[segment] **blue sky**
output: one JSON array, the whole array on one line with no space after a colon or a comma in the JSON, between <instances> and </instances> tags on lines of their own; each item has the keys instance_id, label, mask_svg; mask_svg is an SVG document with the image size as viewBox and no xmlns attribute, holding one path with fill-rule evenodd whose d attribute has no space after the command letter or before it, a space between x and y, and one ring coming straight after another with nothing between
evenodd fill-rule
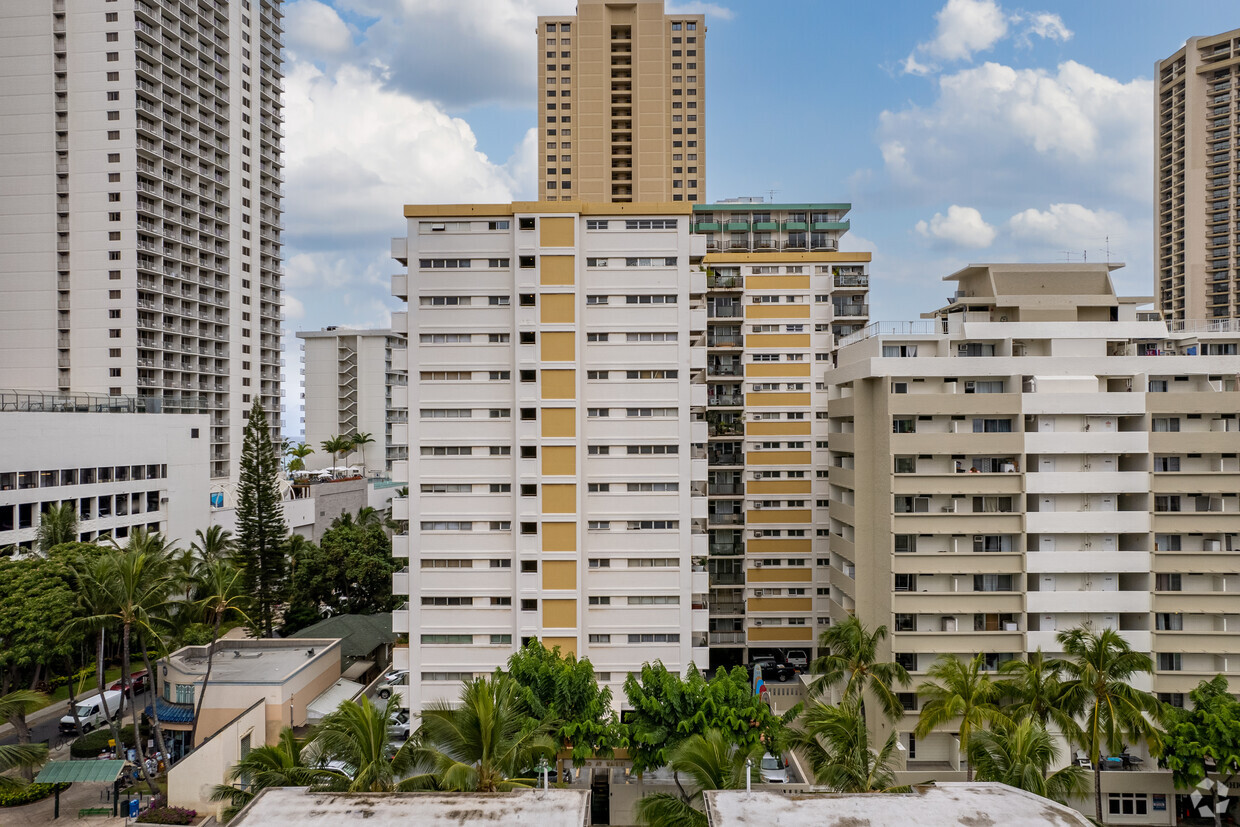
<instances>
[{"instance_id":1,"label":"blue sky","mask_svg":"<svg viewBox=\"0 0 1240 827\"><path fill-rule=\"evenodd\" d=\"M872 317L907 319L942 302L941 277L968 262L1094 260L1126 261L1117 281L1124 292L1150 295L1153 64L1192 37L1240 27L1235 5L1217 2L1036 2L1028 6L989 0L866 2L722 0L715 2L668 2L668 7L707 12L707 194L710 199L760 195L786 201L851 201L853 229L841 247L872 252ZM389 237L402 233L401 204L526 199L536 194L534 17L573 12L573 0L299 0L286 4L288 328L313 330L326 325L382 326L396 303L388 297L389 275L399 269L387 256Z\"/></svg>"}]
</instances>

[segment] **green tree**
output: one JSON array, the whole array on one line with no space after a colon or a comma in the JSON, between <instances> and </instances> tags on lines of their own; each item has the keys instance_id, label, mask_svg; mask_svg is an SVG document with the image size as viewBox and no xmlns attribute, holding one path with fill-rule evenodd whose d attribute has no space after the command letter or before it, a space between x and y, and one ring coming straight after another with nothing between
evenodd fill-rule
<instances>
[{"instance_id":1,"label":"green tree","mask_svg":"<svg viewBox=\"0 0 1240 827\"><path fill-rule=\"evenodd\" d=\"M934 730L957 721L956 728L958 732L961 752L968 756L971 736L973 732L984 728L986 724L1004 718L997 705L1000 694L999 687L984 670L984 655L980 652L966 662L951 654L941 654L927 672L928 680L917 689L924 700L915 732L918 737L924 737ZM974 768L970 762L967 771L967 781L972 782Z\"/></svg>"},{"instance_id":2,"label":"green tree","mask_svg":"<svg viewBox=\"0 0 1240 827\"><path fill-rule=\"evenodd\" d=\"M1084 720L1080 743L1087 752L1094 768L1094 790L1097 821L1102 822L1102 800L1100 783L1101 759L1104 750L1111 755L1121 753L1125 741L1134 743L1144 740L1154 756L1161 752L1162 738L1155 724L1162 716L1162 706L1153 695L1131 686L1135 675L1152 673L1153 664L1148 656L1132 650L1128 642L1112 628L1095 633L1084 626L1058 633L1057 638L1065 653L1066 680L1064 690L1066 702Z\"/></svg>"},{"instance_id":3,"label":"green tree","mask_svg":"<svg viewBox=\"0 0 1240 827\"><path fill-rule=\"evenodd\" d=\"M76 614L76 583L69 568L60 556L0 559L0 594L8 597L0 600L0 695L22 686L33 688L45 679L49 666L75 653L79 638L63 636L63 630ZM29 741L23 715L19 715L15 725L21 742Z\"/></svg>"},{"instance_id":4,"label":"green tree","mask_svg":"<svg viewBox=\"0 0 1240 827\"><path fill-rule=\"evenodd\" d=\"M570 750L575 766L596 755L607 757L622 743L619 724L613 709L611 690L597 681L592 664L588 659L577 659L574 655L562 656L558 646L549 651L536 639L531 639L525 646L510 657L507 664L508 675L520 688L523 699L533 718L539 721L554 721L550 734L561 750Z\"/></svg>"},{"instance_id":5,"label":"green tree","mask_svg":"<svg viewBox=\"0 0 1240 827\"><path fill-rule=\"evenodd\" d=\"M249 596L244 588L241 571L222 558L204 560L194 574L198 593L202 596L197 605L205 621L211 625L211 638L204 679L199 689L190 737L190 745L196 744L196 734L203 703L210 678L215 651L223 621L231 617L249 624L250 620L244 609L249 605Z\"/></svg>"},{"instance_id":6,"label":"green tree","mask_svg":"<svg viewBox=\"0 0 1240 827\"><path fill-rule=\"evenodd\" d=\"M369 444L374 444L375 440L371 433L361 432L356 432L350 437L352 449L360 449L362 453L362 461L363 477L365 474L366 467L365 450L365 446Z\"/></svg>"},{"instance_id":7,"label":"green tree","mask_svg":"<svg viewBox=\"0 0 1240 827\"><path fill-rule=\"evenodd\" d=\"M991 730L980 729L972 732L968 755L970 768L976 770L977 781L1001 783L1067 804L1069 799L1086 796L1089 788L1087 770L1072 764L1050 774L1049 769L1060 761L1060 752L1043 724L1034 717L1026 717L1018 721L1006 720L997 722Z\"/></svg>"},{"instance_id":8,"label":"green tree","mask_svg":"<svg viewBox=\"0 0 1240 827\"><path fill-rule=\"evenodd\" d=\"M678 776L682 772L689 778L693 792L689 795L682 786L680 793L656 792L645 796L638 801L636 807L637 823L653 827L706 827L708 820L702 809L703 793L708 790L727 790L744 788L747 774L753 774L754 770L746 764L747 760L760 758L759 748L747 752L739 749L719 730L711 729L703 733L696 733L681 741L669 754L669 765Z\"/></svg>"},{"instance_id":9,"label":"green tree","mask_svg":"<svg viewBox=\"0 0 1240 827\"><path fill-rule=\"evenodd\" d=\"M210 799L215 802L228 802L222 813L222 820L226 823L263 790L275 787L309 787L317 789L342 787L345 780L341 774L313 765L308 759L305 740L298 739L290 727L284 727L276 744L259 746L252 749L226 773L226 784L216 785Z\"/></svg>"},{"instance_id":10,"label":"green tree","mask_svg":"<svg viewBox=\"0 0 1240 827\"><path fill-rule=\"evenodd\" d=\"M305 470L305 457L315 452L313 448L309 447L306 443L302 442L290 448L287 453L293 457L288 464L288 471L300 471Z\"/></svg>"},{"instance_id":11,"label":"green tree","mask_svg":"<svg viewBox=\"0 0 1240 827\"><path fill-rule=\"evenodd\" d=\"M321 447L323 451L332 455L332 465L333 469L337 467L337 455L342 454L350 450L353 444L351 438L335 435L321 442Z\"/></svg>"},{"instance_id":12,"label":"green tree","mask_svg":"<svg viewBox=\"0 0 1240 827\"><path fill-rule=\"evenodd\" d=\"M20 786L33 779L33 769L39 766L46 760L48 752L47 744L34 745L27 742L13 745L0 745L0 791ZM26 690L19 690L0 696L0 720L24 719L26 714L41 706L46 699L42 694ZM16 768L22 773L22 781L3 773Z\"/></svg>"},{"instance_id":13,"label":"green tree","mask_svg":"<svg viewBox=\"0 0 1240 827\"><path fill-rule=\"evenodd\" d=\"M800 711L799 705L780 716L773 713L765 701L753 692L748 675L743 667L734 667L730 673L720 668L708 682L691 662L683 678L658 662L644 664L640 673L630 673L625 682L626 697L632 710L628 715L626 726L633 771L640 774L667 765L672 751L678 743L694 734L702 734L711 729L719 729L740 749L747 752L760 743L773 752L780 750L786 738L786 726Z\"/></svg>"},{"instance_id":14,"label":"green tree","mask_svg":"<svg viewBox=\"0 0 1240 827\"><path fill-rule=\"evenodd\" d=\"M215 560L229 560L235 551L235 544L232 533L221 526L209 526L205 532L200 528L195 531L196 540L189 546L197 562L207 562Z\"/></svg>"},{"instance_id":15,"label":"green tree","mask_svg":"<svg viewBox=\"0 0 1240 827\"><path fill-rule=\"evenodd\" d=\"M73 504L65 503L58 505L52 505L42 512L36 535L36 545L39 551L46 554L55 546L77 540L79 523L76 508Z\"/></svg>"},{"instance_id":16,"label":"green tree","mask_svg":"<svg viewBox=\"0 0 1240 827\"><path fill-rule=\"evenodd\" d=\"M792 742L805 757L815 782L842 793L893 792L906 789L895 784L895 770L898 735L894 730L879 749L875 750L870 743L869 729L857 698L853 697L835 706L816 701L807 710L793 736Z\"/></svg>"},{"instance_id":17,"label":"green tree","mask_svg":"<svg viewBox=\"0 0 1240 827\"><path fill-rule=\"evenodd\" d=\"M1230 692L1227 678L1221 674L1208 681L1203 681L1189 693L1192 709L1173 709L1169 711L1162 759L1172 772L1176 787L1183 789L1193 789L1204 779L1214 776L1213 780L1231 788L1235 787L1240 776L1240 704ZM1210 785L1210 803L1216 827L1221 824L1216 786Z\"/></svg>"},{"instance_id":18,"label":"green tree","mask_svg":"<svg viewBox=\"0 0 1240 827\"><path fill-rule=\"evenodd\" d=\"M421 725L413 741L403 748L411 750L416 765L431 767L430 773L414 779L410 786L434 786L446 790L469 792L497 792L533 786L533 779L525 775L540 757L553 758L557 745L547 734L547 724L530 725L530 713L515 682L502 673L488 678L477 678L463 685L459 702L433 701L423 709Z\"/></svg>"},{"instance_id":19,"label":"green tree","mask_svg":"<svg viewBox=\"0 0 1240 827\"><path fill-rule=\"evenodd\" d=\"M393 753L390 745L389 726L391 719L399 710L399 703L395 697L389 698L384 708L377 707L364 695L359 702L346 701L322 720L307 751L316 764L330 759L352 768L352 776L341 788L349 792L387 792L414 789L424 785L422 776L410 775L415 766L415 758L419 753L414 743L406 743Z\"/></svg>"},{"instance_id":20,"label":"green tree","mask_svg":"<svg viewBox=\"0 0 1240 827\"><path fill-rule=\"evenodd\" d=\"M96 688L100 696L100 704L112 733L114 742L122 744L118 710L111 709L104 694L107 687L105 680L105 651L108 631L115 625L115 617L119 609L111 582L115 565L113 557L119 552L113 548L101 551L97 554L80 556L74 572L78 585L78 600L77 615L66 628L66 633L85 631L92 633L96 639L95 665L96 679Z\"/></svg>"},{"instance_id":21,"label":"green tree","mask_svg":"<svg viewBox=\"0 0 1240 827\"><path fill-rule=\"evenodd\" d=\"M239 481L237 489L237 546L236 559L243 572L243 584L254 601L254 612L251 616L257 632L263 637L272 637L276 611L284 598L287 567L284 545L288 531L284 520L281 497L278 486L280 466L266 416L260 401L256 396L244 432Z\"/></svg>"},{"instance_id":22,"label":"green tree","mask_svg":"<svg viewBox=\"0 0 1240 827\"><path fill-rule=\"evenodd\" d=\"M1004 677L995 682L1004 703L1002 710L1005 715L1015 720L1032 718L1045 728L1054 725L1071 743L1079 740L1079 727L1064 695L1063 677L1065 665L1060 659L1046 657L1040 647L1024 659L1017 658L1000 663L999 671Z\"/></svg>"},{"instance_id":23,"label":"green tree","mask_svg":"<svg viewBox=\"0 0 1240 827\"><path fill-rule=\"evenodd\" d=\"M357 522L350 513L336 519L322 537L321 544L299 543L295 553L289 610L286 614L285 632L291 632L317 621L325 613L373 614L392 610L397 604L391 589L391 575L401 567L392 554L392 544L380 521Z\"/></svg>"},{"instance_id":24,"label":"green tree","mask_svg":"<svg viewBox=\"0 0 1240 827\"><path fill-rule=\"evenodd\" d=\"M811 694L818 695L843 682L842 700L858 699L861 717L866 715L865 696L869 694L875 698L886 716L894 722L903 714L903 708L893 687L907 685L909 681L908 671L896 662L878 661L879 644L888 636L887 627L880 625L871 632L854 616L828 627L819 635L819 648L823 653L811 663L811 673L819 676L810 685Z\"/></svg>"}]
</instances>

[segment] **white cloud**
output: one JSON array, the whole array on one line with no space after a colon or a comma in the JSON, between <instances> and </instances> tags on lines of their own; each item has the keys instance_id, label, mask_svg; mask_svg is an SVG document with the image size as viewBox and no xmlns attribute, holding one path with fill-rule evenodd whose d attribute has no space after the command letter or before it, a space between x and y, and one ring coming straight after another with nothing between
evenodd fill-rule
<instances>
[{"instance_id":1,"label":"white cloud","mask_svg":"<svg viewBox=\"0 0 1240 827\"><path fill-rule=\"evenodd\" d=\"M1008 22L1006 16L994 0L947 0L946 4L936 13L937 29L935 39L918 47L934 58L952 61L969 59L975 52L987 50L1006 35Z\"/></svg>"},{"instance_id":2,"label":"white cloud","mask_svg":"<svg viewBox=\"0 0 1240 827\"><path fill-rule=\"evenodd\" d=\"M285 7L285 43L291 52L311 54L321 58L331 57L338 58L350 51L354 44L349 28L334 9L318 0L298 0Z\"/></svg>"},{"instance_id":3,"label":"white cloud","mask_svg":"<svg viewBox=\"0 0 1240 827\"><path fill-rule=\"evenodd\" d=\"M1041 12L1023 16L1016 16L1014 20L1027 22L1027 32L1049 40L1056 40L1062 42L1069 40L1074 34L1066 27L1059 15L1047 12Z\"/></svg>"},{"instance_id":4,"label":"white cloud","mask_svg":"<svg viewBox=\"0 0 1240 827\"><path fill-rule=\"evenodd\" d=\"M915 229L923 236L963 247L978 248L988 247L994 240L997 234L996 229L985 221L976 208L951 205L946 214L936 213L928 223L924 220L917 222Z\"/></svg>"},{"instance_id":5,"label":"white cloud","mask_svg":"<svg viewBox=\"0 0 1240 827\"><path fill-rule=\"evenodd\" d=\"M685 2L666 2L665 13L670 15L679 14L702 14L722 20L732 20L734 16L732 10L715 3L705 2L698 0L685 0Z\"/></svg>"},{"instance_id":6,"label":"white cloud","mask_svg":"<svg viewBox=\"0 0 1240 827\"><path fill-rule=\"evenodd\" d=\"M286 317L291 320L301 319L305 317L305 308L302 302L286 292L283 296L284 300L284 312Z\"/></svg>"},{"instance_id":7,"label":"white cloud","mask_svg":"<svg viewBox=\"0 0 1240 827\"><path fill-rule=\"evenodd\" d=\"M1046 211L1030 208L1012 216L1008 223L1010 233L1015 240L1037 244L1053 249L1078 251L1086 249L1105 250L1108 241L1118 242L1129 237L1128 221L1121 214L1105 209L1092 210L1076 203L1052 203Z\"/></svg>"}]
</instances>

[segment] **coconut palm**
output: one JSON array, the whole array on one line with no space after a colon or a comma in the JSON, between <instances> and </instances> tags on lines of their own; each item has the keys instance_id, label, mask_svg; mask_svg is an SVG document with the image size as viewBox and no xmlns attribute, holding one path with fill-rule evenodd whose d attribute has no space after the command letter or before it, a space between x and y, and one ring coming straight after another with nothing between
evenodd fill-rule
<instances>
[{"instance_id":1,"label":"coconut palm","mask_svg":"<svg viewBox=\"0 0 1240 827\"><path fill-rule=\"evenodd\" d=\"M915 733L919 739L947 724L958 721L957 728L961 750L967 757L972 733L983 728L989 722L1005 719L996 704L1000 696L999 688L984 670L984 655L979 653L966 662L951 654L941 654L927 672L929 680L918 688L918 694L927 700L922 707ZM967 781L973 781L973 768L970 763L967 770Z\"/></svg>"},{"instance_id":2,"label":"coconut palm","mask_svg":"<svg viewBox=\"0 0 1240 827\"><path fill-rule=\"evenodd\" d=\"M1064 696L1063 674L1066 665L1059 659L1046 657L1040 647L1024 659L1012 659L999 664L999 672L1006 677L995 682L1004 700L1003 713L1014 720L1032 718L1045 728L1053 724L1070 741L1076 740L1079 728Z\"/></svg>"},{"instance_id":3,"label":"coconut palm","mask_svg":"<svg viewBox=\"0 0 1240 827\"><path fill-rule=\"evenodd\" d=\"M225 823L263 790L274 787L311 787L319 789L339 789L348 781L342 773L314 766L308 759L305 741L298 739L290 727L284 727L276 744L259 746L252 749L235 764L225 776L226 784L216 785L211 796L212 802L229 802L220 815Z\"/></svg>"},{"instance_id":4,"label":"coconut palm","mask_svg":"<svg viewBox=\"0 0 1240 827\"><path fill-rule=\"evenodd\" d=\"M313 448L309 447L306 443L302 442L288 449L287 454L292 457L288 464L288 471L299 471L305 469L305 457L315 452Z\"/></svg>"},{"instance_id":5,"label":"coconut palm","mask_svg":"<svg viewBox=\"0 0 1240 827\"><path fill-rule=\"evenodd\" d=\"M397 696L389 697L384 708L376 707L366 695L358 702L346 701L323 719L306 751L311 763L322 765L328 761L338 762L352 769L352 777L346 779L342 789L352 792L387 792L430 786L430 776L412 772L418 759L423 757L415 742L408 742L393 752L389 732L391 721L400 708Z\"/></svg>"},{"instance_id":6,"label":"coconut palm","mask_svg":"<svg viewBox=\"0 0 1240 827\"><path fill-rule=\"evenodd\" d=\"M0 745L0 791L22 786L32 779L32 770L40 765L47 759L48 749L46 744L26 744ZM0 696L0 721L8 721L17 716L27 714L42 706L48 698L40 693L27 690L19 690ZM19 779L2 773L15 768L22 772L23 778Z\"/></svg>"},{"instance_id":7,"label":"coconut palm","mask_svg":"<svg viewBox=\"0 0 1240 827\"><path fill-rule=\"evenodd\" d=\"M321 448L326 452L332 454L332 468L337 467L337 455L342 454L350 450L353 444L351 438L335 435L321 442Z\"/></svg>"},{"instance_id":8,"label":"coconut palm","mask_svg":"<svg viewBox=\"0 0 1240 827\"><path fill-rule=\"evenodd\" d=\"M557 746L548 735L549 722L530 727L527 709L515 685L507 676L501 674L477 679L464 683L458 704L441 701L432 702L422 711L422 722L418 732L418 762L432 765L436 787L457 791L495 792L533 786L533 779L522 775L542 756L554 758Z\"/></svg>"},{"instance_id":9,"label":"coconut palm","mask_svg":"<svg viewBox=\"0 0 1240 827\"><path fill-rule=\"evenodd\" d=\"M350 437L353 449L360 449L362 453L362 463L363 477L365 474L366 465L365 456L365 445L372 444L376 441L370 433L362 432L356 432Z\"/></svg>"},{"instance_id":10,"label":"coconut palm","mask_svg":"<svg viewBox=\"0 0 1240 827\"><path fill-rule=\"evenodd\" d=\"M824 653L811 663L811 672L819 676L810 685L811 694L817 695L842 682L843 686L842 700L858 699L860 715L865 718L865 696L867 692L875 697L889 719L896 720L903 714L903 708L892 686L905 685L910 681L907 670L897 663L878 661L878 644L888 636L887 627L880 625L871 632L854 616L829 627L820 634L819 647Z\"/></svg>"},{"instance_id":11,"label":"coconut palm","mask_svg":"<svg viewBox=\"0 0 1240 827\"><path fill-rule=\"evenodd\" d=\"M1033 717L1027 717L1017 722L1001 722L992 730L977 730L972 735L969 752L970 768L975 767L977 781L998 782L1064 803L1071 798L1083 797L1088 791L1088 774L1082 766L1070 765L1049 774L1049 768L1059 762L1060 752L1043 724Z\"/></svg>"},{"instance_id":12,"label":"coconut palm","mask_svg":"<svg viewBox=\"0 0 1240 827\"><path fill-rule=\"evenodd\" d=\"M225 529L221 526L214 525L207 528L205 532L201 529L195 531L196 540L191 544L190 549L199 562L228 559L232 556L235 546L232 532Z\"/></svg>"},{"instance_id":13,"label":"coconut palm","mask_svg":"<svg viewBox=\"0 0 1240 827\"><path fill-rule=\"evenodd\" d=\"M36 535L36 544L39 551L46 555L55 545L76 541L78 537L78 517L76 509L72 504L65 503L60 505L52 505L42 512Z\"/></svg>"},{"instance_id":14,"label":"coconut palm","mask_svg":"<svg viewBox=\"0 0 1240 827\"><path fill-rule=\"evenodd\" d=\"M1087 751L1094 768L1094 789L1097 820L1102 821L1102 803L1100 779L1102 753L1116 754L1122 751L1124 742L1146 741L1152 754L1161 752L1161 733L1154 724L1163 718L1163 707L1153 694L1135 688L1131 682L1135 675L1152 673L1153 665L1148 655L1133 651L1128 642L1112 628L1095 633L1083 626L1057 634L1057 639L1065 653L1065 669L1067 677L1063 690L1066 704L1084 718L1079 743Z\"/></svg>"},{"instance_id":15,"label":"coconut palm","mask_svg":"<svg viewBox=\"0 0 1240 827\"><path fill-rule=\"evenodd\" d=\"M660 827L707 827L707 817L700 807L704 790L742 789L745 784L746 774L754 771L745 764L747 760L756 756L739 750L720 730L712 729L704 733L695 734L681 741L669 754L669 766L678 774L683 773L691 779L692 794L686 794L682 786L680 794L659 791L638 800L636 811L638 823Z\"/></svg>"},{"instance_id":16,"label":"coconut palm","mask_svg":"<svg viewBox=\"0 0 1240 827\"><path fill-rule=\"evenodd\" d=\"M115 743L119 745L123 743L115 710L110 709L105 692L106 688L104 656L107 633L115 624L116 598L111 583L114 562L113 557L119 551L113 547L91 556L82 555L76 562L73 569L78 585L78 600L80 615L69 624L66 633L81 629L96 634L96 681L102 709L107 720Z\"/></svg>"},{"instance_id":17,"label":"coconut palm","mask_svg":"<svg viewBox=\"0 0 1240 827\"><path fill-rule=\"evenodd\" d=\"M195 581L198 593L202 596L197 605L203 613L204 620L212 625L212 637L203 681L200 687L189 740L191 745L195 744L196 733L207 688L210 678L214 656L222 622L230 616L247 623L251 622L244 610L249 601L249 596L244 588L242 572L227 561L219 558L203 560L195 573Z\"/></svg>"},{"instance_id":18,"label":"coconut palm","mask_svg":"<svg viewBox=\"0 0 1240 827\"><path fill-rule=\"evenodd\" d=\"M894 792L906 789L895 784L895 770L898 735L894 730L879 749L875 750L870 743L869 730L857 699L853 698L834 706L818 701L811 705L802 718L801 727L792 735L792 744L805 756L816 783L824 785L838 793Z\"/></svg>"}]
</instances>

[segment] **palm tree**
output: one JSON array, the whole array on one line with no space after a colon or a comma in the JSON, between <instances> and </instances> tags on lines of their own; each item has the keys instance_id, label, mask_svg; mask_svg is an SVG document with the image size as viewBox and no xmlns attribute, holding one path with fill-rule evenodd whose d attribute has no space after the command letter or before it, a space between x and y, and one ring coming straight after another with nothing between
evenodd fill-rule
<instances>
[{"instance_id":1,"label":"palm tree","mask_svg":"<svg viewBox=\"0 0 1240 827\"><path fill-rule=\"evenodd\" d=\"M1017 722L1001 722L992 730L979 730L973 733L969 753L970 768L975 767L978 781L998 782L1064 803L1071 798L1083 797L1088 792L1088 774L1082 767L1070 765L1048 774L1049 768L1058 763L1060 755L1052 737L1036 718L1027 717Z\"/></svg>"},{"instance_id":2,"label":"palm tree","mask_svg":"<svg viewBox=\"0 0 1240 827\"><path fill-rule=\"evenodd\" d=\"M433 765L436 785L443 789L458 791L497 792L532 786L532 779L520 776L541 756L554 757L557 747L548 735L548 721L530 728L527 708L510 678L500 675L475 679L464 684L458 705L436 700L424 709L418 735L418 760Z\"/></svg>"},{"instance_id":3,"label":"palm tree","mask_svg":"<svg viewBox=\"0 0 1240 827\"><path fill-rule=\"evenodd\" d=\"M227 822L264 789L275 787L340 787L345 779L342 774L314 766L307 759L306 741L299 740L290 727L284 727L276 744L259 746L252 749L235 764L225 776L226 784L216 785L211 796L212 802L229 802L222 812L222 821Z\"/></svg>"},{"instance_id":4,"label":"palm tree","mask_svg":"<svg viewBox=\"0 0 1240 827\"><path fill-rule=\"evenodd\" d=\"M362 432L356 432L351 437L353 448L359 448L362 452L362 461L363 477L365 474L366 467L365 454L365 445L372 444L376 441L370 433Z\"/></svg>"},{"instance_id":5,"label":"palm tree","mask_svg":"<svg viewBox=\"0 0 1240 827\"><path fill-rule=\"evenodd\" d=\"M819 648L825 652L811 663L811 672L819 676L810 686L811 694L818 695L839 683L844 682L842 701L857 698L861 717L865 718L865 695L867 691L876 698L887 717L894 721L902 715L903 709L892 685L906 685L909 681L908 671L896 662L878 662L878 644L888 636L887 626L879 626L871 633L855 616L849 618L824 630L819 637Z\"/></svg>"},{"instance_id":6,"label":"palm tree","mask_svg":"<svg viewBox=\"0 0 1240 827\"><path fill-rule=\"evenodd\" d=\"M707 827L706 814L698 807L706 790L740 789L744 787L747 772L752 772L745 762L753 756L740 751L720 730L712 729L703 734L695 734L681 741L669 754L669 765L677 774L684 773L691 779L694 792L688 796L681 787L681 794L658 792L645 796L638 801L636 813L638 823L660 827Z\"/></svg>"},{"instance_id":7,"label":"palm tree","mask_svg":"<svg viewBox=\"0 0 1240 827\"><path fill-rule=\"evenodd\" d=\"M1163 707L1154 695L1131 686L1131 680L1135 675L1152 673L1153 665L1148 655L1133 651L1128 642L1112 628L1095 633L1082 626L1056 635L1065 653L1065 670L1068 678L1064 686L1064 697L1069 708L1083 715L1084 723L1079 742L1087 751L1094 768L1094 789L1097 820L1102 821L1102 802L1100 780L1102 750L1112 755L1122 752L1124 740L1131 742L1146 741L1152 754L1157 755L1161 750L1161 734L1154 724L1163 718Z\"/></svg>"},{"instance_id":8,"label":"palm tree","mask_svg":"<svg viewBox=\"0 0 1240 827\"><path fill-rule=\"evenodd\" d=\"M198 591L202 596L197 605L203 613L204 619L212 625L212 639L209 647L205 674L198 696L189 741L191 746L195 744L196 733L207 688L210 678L216 644L218 640L222 621L230 615L247 623L251 622L242 608L248 603L248 595L244 589L242 572L227 561L219 558L204 560L194 574Z\"/></svg>"},{"instance_id":9,"label":"palm tree","mask_svg":"<svg viewBox=\"0 0 1240 827\"><path fill-rule=\"evenodd\" d=\"M191 544L190 548L199 562L229 559L235 549L235 544L232 533L221 526L214 525L207 528L205 532L201 529L195 531L196 540Z\"/></svg>"},{"instance_id":10,"label":"palm tree","mask_svg":"<svg viewBox=\"0 0 1240 827\"><path fill-rule=\"evenodd\" d=\"M299 471L305 469L304 458L315 452L313 448L309 447L306 443L302 442L293 447L289 448L287 453L294 458L288 462L288 471Z\"/></svg>"},{"instance_id":11,"label":"palm tree","mask_svg":"<svg viewBox=\"0 0 1240 827\"><path fill-rule=\"evenodd\" d=\"M1012 659L999 664L999 672L1006 677L995 682L1005 702L1002 713L1015 720L1031 718L1046 728L1052 724L1070 741L1074 741L1079 733L1079 727L1064 697L1063 676L1066 664L1060 659L1046 657L1040 647L1024 659Z\"/></svg>"},{"instance_id":12,"label":"palm tree","mask_svg":"<svg viewBox=\"0 0 1240 827\"><path fill-rule=\"evenodd\" d=\"M107 632L114 623L116 601L111 582L114 565L113 556L119 551L115 548L104 550L96 556L82 557L75 563L74 572L79 586L78 599L81 614L70 623L67 632L81 627L96 634L96 677L101 706L118 748L123 742L116 714L109 708L105 692L106 687L104 658Z\"/></svg>"},{"instance_id":13,"label":"palm tree","mask_svg":"<svg viewBox=\"0 0 1240 827\"><path fill-rule=\"evenodd\" d=\"M859 700L853 698L835 706L816 701L804 714L800 729L793 734L792 743L806 758L816 782L842 793L894 792L906 789L895 784L895 770L898 735L894 730L876 752L870 744L868 726L860 710Z\"/></svg>"},{"instance_id":14,"label":"palm tree","mask_svg":"<svg viewBox=\"0 0 1240 827\"><path fill-rule=\"evenodd\" d=\"M0 745L0 791L21 786L33 779L32 769L41 765L47 759L48 749L46 744L19 743L12 745ZM0 697L0 720L7 721L26 714L42 706L47 699L40 693L27 690L18 690ZM24 777L20 780L4 773L11 769L19 769Z\"/></svg>"},{"instance_id":15,"label":"palm tree","mask_svg":"<svg viewBox=\"0 0 1240 827\"><path fill-rule=\"evenodd\" d=\"M397 697L389 697L384 708L376 707L366 695L358 702L346 701L322 720L307 751L312 763L323 763L330 760L342 763L352 769L352 779L347 778L342 789L351 792L390 792L429 786L431 778L424 774L411 774L420 753L415 742L407 742L393 753L390 746L389 725L400 708Z\"/></svg>"},{"instance_id":16,"label":"palm tree","mask_svg":"<svg viewBox=\"0 0 1240 827\"><path fill-rule=\"evenodd\" d=\"M365 527L374 525L377 526L384 526L384 521L382 513L376 508L369 506L364 506L358 511L354 521L358 526ZM352 520L352 515L342 515L342 517L349 516Z\"/></svg>"},{"instance_id":17,"label":"palm tree","mask_svg":"<svg viewBox=\"0 0 1240 827\"><path fill-rule=\"evenodd\" d=\"M958 729L961 752L968 756L971 733L982 728L989 722L1004 719L996 704L999 697L999 688L984 670L984 655L980 652L966 662L953 655L942 653L926 673L930 680L918 688L918 694L927 699L921 710L920 718L914 734L921 739L932 731L958 719ZM967 781L973 781L973 768L970 763L967 769Z\"/></svg>"},{"instance_id":18,"label":"palm tree","mask_svg":"<svg viewBox=\"0 0 1240 827\"><path fill-rule=\"evenodd\" d=\"M349 437L333 436L328 439L321 442L321 448L326 452L332 454L332 464L333 470L337 465L336 456L347 451L352 447L352 441Z\"/></svg>"},{"instance_id":19,"label":"palm tree","mask_svg":"<svg viewBox=\"0 0 1240 827\"><path fill-rule=\"evenodd\" d=\"M36 535L36 544L39 551L46 555L55 545L76 541L78 537L78 517L75 506L65 503L60 505L52 505L42 512Z\"/></svg>"}]
</instances>

